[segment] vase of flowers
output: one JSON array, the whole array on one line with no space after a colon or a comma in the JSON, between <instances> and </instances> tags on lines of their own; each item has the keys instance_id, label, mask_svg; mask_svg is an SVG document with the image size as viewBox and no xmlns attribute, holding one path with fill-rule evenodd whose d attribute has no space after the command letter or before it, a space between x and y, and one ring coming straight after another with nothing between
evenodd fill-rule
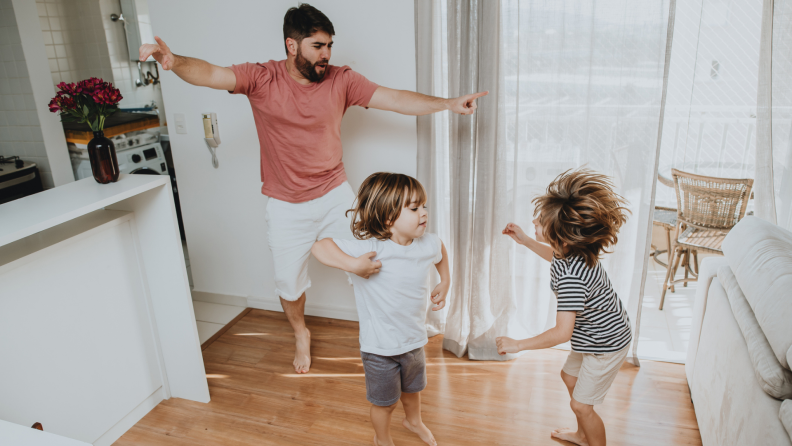
<instances>
[{"instance_id":1,"label":"vase of flowers","mask_svg":"<svg viewBox=\"0 0 792 446\"><path fill-rule=\"evenodd\" d=\"M73 122L86 123L92 129L94 137L88 144L88 152L93 175L97 182L103 184L117 182L119 175L119 168L114 145L112 141L104 136L103 130L106 118L118 110L117 105L123 97L113 84L98 78L91 78L75 83L60 82L57 86L59 90L49 104L50 111L60 114L62 122Z\"/></svg>"}]
</instances>

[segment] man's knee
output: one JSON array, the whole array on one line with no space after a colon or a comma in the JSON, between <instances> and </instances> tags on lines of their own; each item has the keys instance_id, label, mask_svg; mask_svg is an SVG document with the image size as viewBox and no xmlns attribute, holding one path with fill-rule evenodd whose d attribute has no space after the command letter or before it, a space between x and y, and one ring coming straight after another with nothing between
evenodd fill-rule
<instances>
[{"instance_id":1,"label":"man's knee","mask_svg":"<svg viewBox=\"0 0 792 446\"><path fill-rule=\"evenodd\" d=\"M589 414L594 411L592 405L582 403L577 401L573 398L570 403L571 408L576 415L580 416L584 416Z\"/></svg>"}]
</instances>

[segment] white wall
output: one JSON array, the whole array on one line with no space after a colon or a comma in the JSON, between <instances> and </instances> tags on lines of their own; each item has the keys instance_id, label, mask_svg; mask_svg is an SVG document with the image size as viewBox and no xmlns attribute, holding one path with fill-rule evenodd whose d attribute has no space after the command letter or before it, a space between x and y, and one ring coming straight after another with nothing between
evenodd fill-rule
<instances>
[{"instance_id":1,"label":"white wall","mask_svg":"<svg viewBox=\"0 0 792 446\"><path fill-rule=\"evenodd\" d=\"M160 84L139 87L134 83L140 76L137 67L137 63L130 60L123 23L119 21L113 22L110 17L113 13L121 15L121 6L119 0L98 0L101 17L101 21L104 27L103 38L106 38L106 45L108 49L109 61L112 67L112 77L114 84L121 92L124 98L119 105L124 108L134 108L148 105L153 101L157 103L160 113L164 114ZM151 63L143 64L142 70L144 74L149 71L156 75L155 69Z\"/></svg>"},{"instance_id":2,"label":"white wall","mask_svg":"<svg viewBox=\"0 0 792 446\"><path fill-rule=\"evenodd\" d=\"M278 297L274 294L273 259L268 247L264 211L267 199L260 194L259 144L249 104L246 97L190 86L170 72L161 71L163 96L170 124L176 112L187 116L187 135L170 131L195 290L199 291L247 297L249 305L262 308L279 309ZM296 1L276 0L264 2L256 0L237 0L220 4L206 0L158 0L149 3L154 30L177 54L201 58L220 65L283 59L285 55L282 33L282 21L287 8L298 5ZM350 66L376 83L393 88L416 90L413 1L313 0L312 4L324 12L333 22L337 34L331 64ZM347 112L342 125L344 160L351 185L356 189L365 177L376 171L392 171L416 175L416 122L414 117L354 107ZM342 273L311 262L312 287L308 292L307 314L356 319L352 293ZM217 112L223 144L218 148L219 168L214 170L203 137L200 112Z\"/></svg>"},{"instance_id":3,"label":"white wall","mask_svg":"<svg viewBox=\"0 0 792 446\"><path fill-rule=\"evenodd\" d=\"M113 81L108 48L105 42L105 34L102 17L96 0L36 0L36 4L40 25L52 76L53 85L63 82L77 82L90 77L97 77Z\"/></svg>"},{"instance_id":4,"label":"white wall","mask_svg":"<svg viewBox=\"0 0 792 446\"><path fill-rule=\"evenodd\" d=\"M0 40L0 51L3 61L3 68L0 72L0 124L0 155L16 155L26 160L36 162L40 171L44 187L49 188L75 181L66 148L66 142L59 118L48 110L47 104L56 93L51 80L45 48L39 26L39 19L35 3L22 0L1 0L0 20L2 25Z\"/></svg>"},{"instance_id":5,"label":"white wall","mask_svg":"<svg viewBox=\"0 0 792 446\"><path fill-rule=\"evenodd\" d=\"M99 77L111 82L118 88L124 98L119 105L123 108L142 107L155 101L162 111L162 97L159 85L136 86L135 81L139 76L136 62L130 62L123 21L111 21L111 14L121 14L120 0L36 0L36 4L40 26L52 76L53 85L63 82L75 82L91 77ZM144 64L143 72L155 69L150 64Z\"/></svg>"}]
</instances>

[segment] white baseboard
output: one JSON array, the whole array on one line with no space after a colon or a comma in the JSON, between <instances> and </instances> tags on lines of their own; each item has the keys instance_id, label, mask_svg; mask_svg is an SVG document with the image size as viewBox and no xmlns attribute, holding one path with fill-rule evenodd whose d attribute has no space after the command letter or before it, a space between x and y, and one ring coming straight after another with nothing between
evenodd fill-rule
<instances>
[{"instance_id":1,"label":"white baseboard","mask_svg":"<svg viewBox=\"0 0 792 446\"><path fill-rule=\"evenodd\" d=\"M243 307L247 307L266 310L270 311L283 312L280 302L275 300L262 298L247 297L192 290L192 300L197 301ZM305 315L352 321L359 321L356 308L339 307L311 304L310 299L305 308Z\"/></svg>"},{"instance_id":2,"label":"white baseboard","mask_svg":"<svg viewBox=\"0 0 792 446\"><path fill-rule=\"evenodd\" d=\"M142 402L134 409L105 433L93 442L93 446L110 446L162 401L165 399L164 388L160 387Z\"/></svg>"},{"instance_id":3,"label":"white baseboard","mask_svg":"<svg viewBox=\"0 0 792 446\"><path fill-rule=\"evenodd\" d=\"M318 305L313 305L307 303L305 309L305 314L311 316L323 317L351 321L359 321L356 308L343 308ZM273 301L259 298L247 298L247 306L253 308L281 312L283 311L280 302Z\"/></svg>"},{"instance_id":4,"label":"white baseboard","mask_svg":"<svg viewBox=\"0 0 792 446\"><path fill-rule=\"evenodd\" d=\"M247 297L207 292L192 290L191 292L193 301L197 301L242 307L247 307Z\"/></svg>"}]
</instances>

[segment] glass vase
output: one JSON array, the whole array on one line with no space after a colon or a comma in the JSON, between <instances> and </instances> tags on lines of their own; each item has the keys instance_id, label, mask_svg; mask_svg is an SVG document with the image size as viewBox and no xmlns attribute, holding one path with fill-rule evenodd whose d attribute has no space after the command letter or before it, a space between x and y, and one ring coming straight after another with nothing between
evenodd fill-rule
<instances>
[{"instance_id":1,"label":"glass vase","mask_svg":"<svg viewBox=\"0 0 792 446\"><path fill-rule=\"evenodd\" d=\"M87 148L93 175L95 180L101 184L116 182L119 176L119 168L114 143L109 139L105 137L103 131L93 132L94 137L89 143Z\"/></svg>"}]
</instances>

